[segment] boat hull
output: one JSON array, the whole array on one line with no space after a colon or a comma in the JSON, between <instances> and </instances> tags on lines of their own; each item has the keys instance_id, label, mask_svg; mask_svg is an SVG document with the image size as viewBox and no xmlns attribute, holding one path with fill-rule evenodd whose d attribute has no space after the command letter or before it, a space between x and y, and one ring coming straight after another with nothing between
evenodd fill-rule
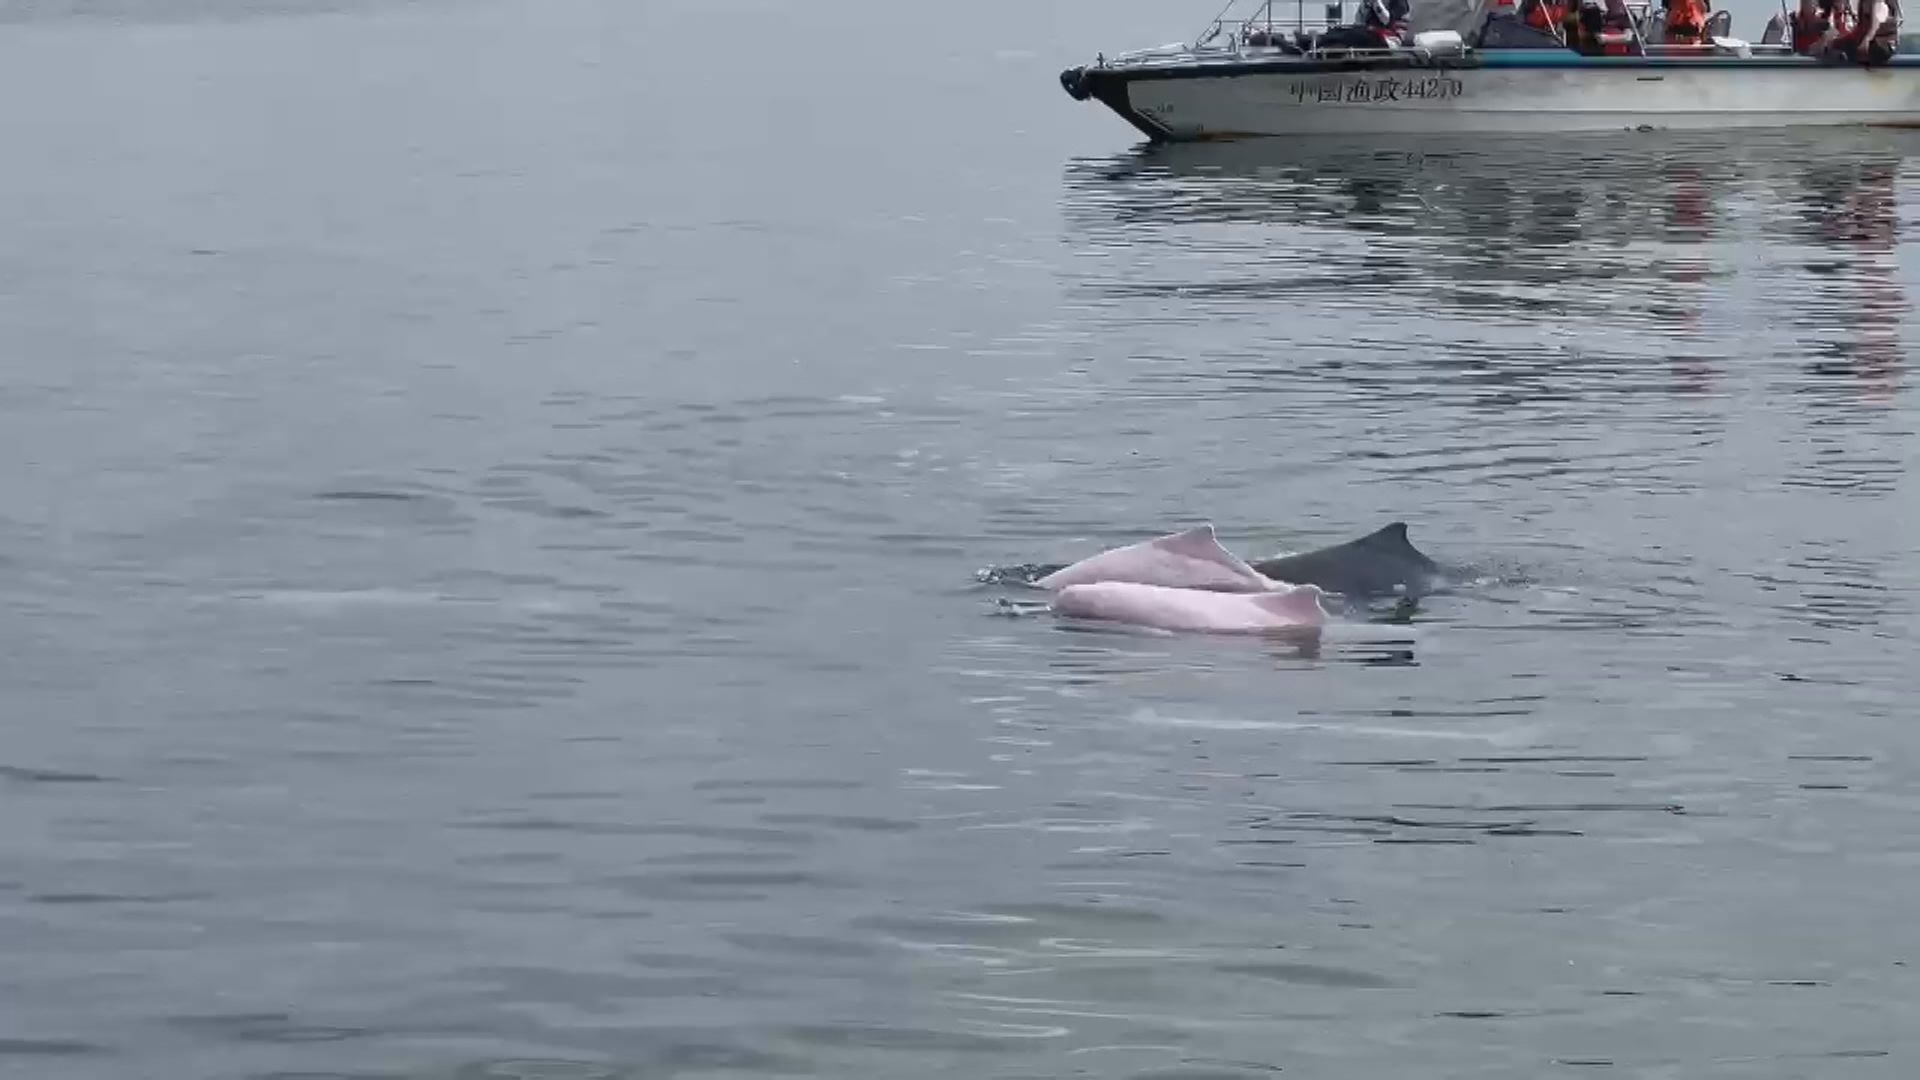
<instances>
[{"instance_id":1,"label":"boat hull","mask_svg":"<svg viewBox=\"0 0 1920 1080\"><path fill-rule=\"evenodd\" d=\"M1253 136L1463 133L1538 133L1878 125L1920 126L1920 61L1906 56L1884 67L1826 64L1798 57L1693 59L1591 58L1572 54L1543 61L1537 54L1521 59L1481 53L1471 63L1367 66L1290 63L1077 69L1061 75L1070 92L1099 99L1156 141L1185 141Z\"/></svg>"}]
</instances>

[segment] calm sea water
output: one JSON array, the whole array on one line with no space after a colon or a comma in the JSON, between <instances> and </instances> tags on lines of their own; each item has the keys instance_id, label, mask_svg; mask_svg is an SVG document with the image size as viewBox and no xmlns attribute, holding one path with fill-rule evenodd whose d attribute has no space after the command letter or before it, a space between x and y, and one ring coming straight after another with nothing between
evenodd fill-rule
<instances>
[{"instance_id":1,"label":"calm sea water","mask_svg":"<svg viewBox=\"0 0 1920 1080\"><path fill-rule=\"evenodd\" d=\"M957 6L660 0L188 3L0 2L0 776L0 1074L28 1077L1303 1077L1909 1077L1920 1060L1920 764L1912 289L1920 139L1891 133L1143 150L1119 119L1061 95L1053 74L1099 49L1178 39L1206 17L1146 1ZM1344 539L1397 519L1465 580L1398 622L1340 628L1318 649L1082 631L1006 608L982 568L1068 559L1205 520L1248 557Z\"/></svg>"}]
</instances>

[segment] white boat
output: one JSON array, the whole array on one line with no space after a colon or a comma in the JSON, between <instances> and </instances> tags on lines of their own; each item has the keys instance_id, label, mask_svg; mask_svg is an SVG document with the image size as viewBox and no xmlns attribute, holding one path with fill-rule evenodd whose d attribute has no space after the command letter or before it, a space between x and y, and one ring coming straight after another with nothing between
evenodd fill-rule
<instances>
[{"instance_id":1,"label":"white boat","mask_svg":"<svg viewBox=\"0 0 1920 1080\"><path fill-rule=\"evenodd\" d=\"M1196 41L1129 53L1061 72L1060 81L1071 97L1106 104L1155 142L1319 134L1507 133L1860 125L1920 126L1920 57L1903 49L1887 63L1871 66L1803 56L1773 39L1755 45L1725 35L1729 16L1717 12L1708 29L1723 31L1698 45L1661 42L1662 15L1649 0L1632 0L1628 55L1586 55L1518 22L1511 0L1412 0L1411 44L1380 48L1330 48L1321 46L1304 16L1304 0L1267 0L1239 18L1232 3ZM1328 21L1338 22L1340 3L1328 4ZM1766 38L1779 36L1777 17Z\"/></svg>"}]
</instances>

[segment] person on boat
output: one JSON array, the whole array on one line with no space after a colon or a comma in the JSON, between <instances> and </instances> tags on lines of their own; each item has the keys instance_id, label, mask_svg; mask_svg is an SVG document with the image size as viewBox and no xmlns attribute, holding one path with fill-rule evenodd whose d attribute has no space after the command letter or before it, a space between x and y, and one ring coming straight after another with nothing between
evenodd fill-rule
<instances>
[{"instance_id":1,"label":"person on boat","mask_svg":"<svg viewBox=\"0 0 1920 1080\"><path fill-rule=\"evenodd\" d=\"M1831 42L1851 30L1851 19L1845 3L1834 0L1800 0L1799 9L1790 17L1793 51L1799 55L1818 56L1825 52Z\"/></svg>"},{"instance_id":2,"label":"person on boat","mask_svg":"<svg viewBox=\"0 0 1920 1080\"><path fill-rule=\"evenodd\" d=\"M1817 9L1821 17L1836 35L1844 35L1852 32L1854 21L1854 10L1847 0L1816 0Z\"/></svg>"},{"instance_id":3,"label":"person on boat","mask_svg":"<svg viewBox=\"0 0 1920 1080\"><path fill-rule=\"evenodd\" d=\"M1521 7L1522 21L1531 28L1558 36L1564 36L1561 27L1566 22L1571 5L1561 0L1523 0Z\"/></svg>"},{"instance_id":4,"label":"person on boat","mask_svg":"<svg viewBox=\"0 0 1920 1080\"><path fill-rule=\"evenodd\" d=\"M1334 27L1321 36L1321 47L1372 49L1394 47L1409 42L1410 0L1362 0L1360 24Z\"/></svg>"},{"instance_id":5,"label":"person on boat","mask_svg":"<svg viewBox=\"0 0 1920 1080\"><path fill-rule=\"evenodd\" d=\"M1700 43L1704 36L1708 13L1705 0L1663 0L1666 15L1665 30L1666 39L1675 43L1688 44Z\"/></svg>"},{"instance_id":6,"label":"person on boat","mask_svg":"<svg viewBox=\"0 0 1920 1080\"><path fill-rule=\"evenodd\" d=\"M1634 55L1639 51L1632 16L1625 4L1625 0L1606 0L1600 26L1595 35L1601 55Z\"/></svg>"},{"instance_id":7,"label":"person on boat","mask_svg":"<svg viewBox=\"0 0 1920 1080\"><path fill-rule=\"evenodd\" d=\"M1567 24L1567 43L1584 55L1600 55L1604 53L1603 35L1605 26L1605 16L1602 6L1595 0L1582 0L1576 10L1570 10Z\"/></svg>"},{"instance_id":8,"label":"person on boat","mask_svg":"<svg viewBox=\"0 0 1920 1080\"><path fill-rule=\"evenodd\" d=\"M1868 65L1887 63L1897 51L1900 22L1899 0L1859 0L1853 29L1832 43L1830 55Z\"/></svg>"},{"instance_id":9,"label":"person on boat","mask_svg":"<svg viewBox=\"0 0 1920 1080\"><path fill-rule=\"evenodd\" d=\"M1411 7L1410 0L1368 0L1365 6L1367 24L1379 37L1383 45L1389 46L1411 42L1410 27Z\"/></svg>"},{"instance_id":10,"label":"person on boat","mask_svg":"<svg viewBox=\"0 0 1920 1080\"><path fill-rule=\"evenodd\" d=\"M1831 28L1815 0L1800 0L1799 7L1789 18L1791 34L1791 45L1794 52L1800 55L1812 55L1823 43Z\"/></svg>"}]
</instances>

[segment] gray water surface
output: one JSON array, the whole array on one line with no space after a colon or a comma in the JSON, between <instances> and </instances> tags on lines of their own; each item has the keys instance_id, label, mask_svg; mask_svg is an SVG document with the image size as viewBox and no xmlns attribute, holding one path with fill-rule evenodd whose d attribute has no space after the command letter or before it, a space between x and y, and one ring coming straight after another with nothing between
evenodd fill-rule
<instances>
[{"instance_id":1,"label":"gray water surface","mask_svg":"<svg viewBox=\"0 0 1920 1080\"><path fill-rule=\"evenodd\" d=\"M1141 149L1120 120L1058 92L1060 66L1195 29L1160 3L967 6L611 0L132 4L0 4L0 555L0 1074L39 1077L1392 1077L1909 1077L1920 1060L1920 741L1912 728L1919 576L1910 304L1920 138L1891 132ZM1395 520L1461 580L1411 611L1334 628L1319 647L1094 631L1012 611L979 570L1068 559L1205 520L1249 558L1344 539Z\"/></svg>"}]
</instances>

